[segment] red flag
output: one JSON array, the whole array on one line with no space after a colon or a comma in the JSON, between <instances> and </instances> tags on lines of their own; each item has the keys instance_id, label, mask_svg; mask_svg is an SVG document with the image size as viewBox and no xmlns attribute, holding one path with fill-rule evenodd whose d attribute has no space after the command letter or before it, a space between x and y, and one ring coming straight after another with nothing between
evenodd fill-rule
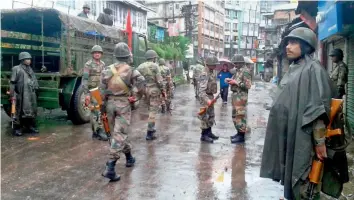
<instances>
[{"instance_id":1,"label":"red flag","mask_svg":"<svg viewBox=\"0 0 354 200\"><path fill-rule=\"evenodd\" d=\"M132 31L131 18L130 9L128 9L127 17L126 30L125 30L128 35L128 45L131 50L132 48Z\"/></svg>"}]
</instances>

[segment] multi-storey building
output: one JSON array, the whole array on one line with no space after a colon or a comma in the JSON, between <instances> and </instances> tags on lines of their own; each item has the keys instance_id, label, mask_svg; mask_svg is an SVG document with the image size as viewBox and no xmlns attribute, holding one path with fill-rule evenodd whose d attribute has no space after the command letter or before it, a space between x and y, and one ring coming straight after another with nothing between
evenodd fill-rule
<instances>
[{"instance_id":1,"label":"multi-storey building","mask_svg":"<svg viewBox=\"0 0 354 200\"><path fill-rule=\"evenodd\" d=\"M211 54L217 55L218 57L222 56L224 51L223 47L224 33L224 5L223 1L209 1L193 0L191 1L146 1L146 4L150 9L155 11L155 13L148 13L148 20L154 23L167 28L170 36L182 35L186 35L185 20L181 10L183 6L190 3L194 8L194 13L192 21L194 28L192 32L192 42L194 46L194 54L195 56L205 57Z\"/></svg>"},{"instance_id":2,"label":"multi-storey building","mask_svg":"<svg viewBox=\"0 0 354 200\"><path fill-rule=\"evenodd\" d=\"M242 2L238 1L225 1L225 12L224 23L225 21L224 28L224 57L229 57L227 58L231 59L233 55L237 54L239 50L239 30L240 26L239 22L241 19L242 13L242 9L240 3Z\"/></svg>"},{"instance_id":3,"label":"multi-storey building","mask_svg":"<svg viewBox=\"0 0 354 200\"><path fill-rule=\"evenodd\" d=\"M104 0L100 1L78 0L20 0L12 2L14 3L5 5L8 7L2 6L2 8L20 8L33 6L40 7L49 7L54 8L58 10L72 15L76 15L82 11L82 6L86 3L91 7L90 11L89 18L96 21L101 11L102 13L104 8L108 8L112 9L113 13L114 22L113 26L114 26L120 29L125 29L126 27L127 12L130 8L133 31L144 34L148 33L147 32L147 11L149 10L145 5L140 2L134 0L124 1L125 0L117 1L108 1Z\"/></svg>"}]
</instances>

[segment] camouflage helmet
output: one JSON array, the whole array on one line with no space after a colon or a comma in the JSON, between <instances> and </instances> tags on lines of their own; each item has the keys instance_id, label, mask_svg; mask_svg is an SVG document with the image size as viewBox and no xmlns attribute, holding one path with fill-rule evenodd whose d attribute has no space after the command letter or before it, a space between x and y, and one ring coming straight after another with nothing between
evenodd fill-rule
<instances>
[{"instance_id":1,"label":"camouflage helmet","mask_svg":"<svg viewBox=\"0 0 354 200\"><path fill-rule=\"evenodd\" d=\"M92 49L91 48L91 53L98 52L103 53L103 51L102 47L98 45L94 45Z\"/></svg>"},{"instance_id":2,"label":"camouflage helmet","mask_svg":"<svg viewBox=\"0 0 354 200\"><path fill-rule=\"evenodd\" d=\"M90 9L90 7L87 3L85 4L84 4L82 8L84 9L85 8Z\"/></svg>"},{"instance_id":3,"label":"camouflage helmet","mask_svg":"<svg viewBox=\"0 0 354 200\"><path fill-rule=\"evenodd\" d=\"M343 56L343 51L340 49L333 49L329 55L330 56L334 56L342 58Z\"/></svg>"},{"instance_id":4,"label":"camouflage helmet","mask_svg":"<svg viewBox=\"0 0 354 200\"><path fill-rule=\"evenodd\" d=\"M232 57L231 62L234 63L245 63L245 61L244 57L240 54L236 54L236 55Z\"/></svg>"},{"instance_id":5,"label":"camouflage helmet","mask_svg":"<svg viewBox=\"0 0 354 200\"><path fill-rule=\"evenodd\" d=\"M30 54L27 52L21 52L19 55L19 59L20 61L26 59L31 59L32 58Z\"/></svg>"},{"instance_id":6,"label":"camouflage helmet","mask_svg":"<svg viewBox=\"0 0 354 200\"><path fill-rule=\"evenodd\" d=\"M114 56L117 58L125 58L130 56L131 54L130 50L127 44L123 42L119 42L119 43L115 45L114 52Z\"/></svg>"},{"instance_id":7,"label":"camouflage helmet","mask_svg":"<svg viewBox=\"0 0 354 200\"><path fill-rule=\"evenodd\" d=\"M308 44L308 45L314 49L318 48L317 47L317 39L316 35L311 29L303 27L299 27L291 31L284 39L285 45L289 39L293 39L292 38L301 40Z\"/></svg>"},{"instance_id":8,"label":"camouflage helmet","mask_svg":"<svg viewBox=\"0 0 354 200\"><path fill-rule=\"evenodd\" d=\"M165 65L165 60L162 58L160 58L159 61L159 65Z\"/></svg>"},{"instance_id":9,"label":"camouflage helmet","mask_svg":"<svg viewBox=\"0 0 354 200\"><path fill-rule=\"evenodd\" d=\"M157 53L153 50L148 50L147 52L146 50L145 57L146 59L150 59L157 58L158 57Z\"/></svg>"},{"instance_id":10,"label":"camouflage helmet","mask_svg":"<svg viewBox=\"0 0 354 200\"><path fill-rule=\"evenodd\" d=\"M220 64L217 57L213 55L208 57L207 57L205 61L205 64L211 66Z\"/></svg>"}]
</instances>

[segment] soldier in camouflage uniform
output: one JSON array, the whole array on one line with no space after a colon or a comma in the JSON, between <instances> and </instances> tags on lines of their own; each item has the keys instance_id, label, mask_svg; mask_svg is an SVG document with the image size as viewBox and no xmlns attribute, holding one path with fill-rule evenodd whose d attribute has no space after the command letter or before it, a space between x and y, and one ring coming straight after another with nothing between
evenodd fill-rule
<instances>
[{"instance_id":1,"label":"soldier in camouflage uniform","mask_svg":"<svg viewBox=\"0 0 354 200\"><path fill-rule=\"evenodd\" d=\"M212 101L214 98L214 94L216 94L218 90L217 89L216 77L213 71L219 63L217 57L213 56L207 58L205 62L206 64L198 79L199 89L199 98L201 105L205 107L210 106L204 114L197 116L201 121L201 130L202 128L201 137L201 141L207 142L209 143L213 143L213 140L218 140L216 139L220 138L212 133L212 127L215 123L215 119L214 106L212 105Z\"/></svg>"},{"instance_id":2,"label":"soldier in camouflage uniform","mask_svg":"<svg viewBox=\"0 0 354 200\"><path fill-rule=\"evenodd\" d=\"M166 88L166 98L162 98L162 113L166 113L166 109L168 110L172 109L170 108L171 104L171 97L173 84L171 79L171 75L170 68L165 65L165 60L162 58L160 58L159 61L159 66L160 70L163 80L164 87Z\"/></svg>"},{"instance_id":3,"label":"soldier in camouflage uniform","mask_svg":"<svg viewBox=\"0 0 354 200\"><path fill-rule=\"evenodd\" d=\"M101 46L95 45L91 51L92 55L92 59L87 61L83 69L83 73L82 86L86 95L85 104L88 107L90 103L93 107L97 105L96 99L91 98L89 90L98 87L100 83L101 72L105 67L105 63L101 59L103 52ZM107 141L108 139L107 135L104 132L101 119L101 113L94 109L91 112L90 121L93 133L91 138L96 138L100 140Z\"/></svg>"},{"instance_id":4,"label":"soldier in camouflage uniform","mask_svg":"<svg viewBox=\"0 0 354 200\"><path fill-rule=\"evenodd\" d=\"M147 100L149 108L149 113L147 133L146 140L152 140L156 139L155 132L156 132L155 125L155 118L161 104L161 94L164 98L166 96L165 87L164 89L163 79L160 72L159 67L156 63L158 55L154 50L149 50L144 54L147 61L139 65L137 69L144 77L146 80L146 91L145 93Z\"/></svg>"},{"instance_id":5,"label":"soldier in camouflage uniform","mask_svg":"<svg viewBox=\"0 0 354 200\"><path fill-rule=\"evenodd\" d=\"M90 6L88 4L84 4L82 8L83 8L83 11L78 14L77 16L80 17L84 18L88 18L88 15L90 11Z\"/></svg>"},{"instance_id":6,"label":"soldier in camouflage uniform","mask_svg":"<svg viewBox=\"0 0 354 200\"><path fill-rule=\"evenodd\" d=\"M199 59L198 59L196 64L193 70L193 83L195 92L195 96L197 99L199 95L198 94L199 87L198 86L198 79L201 73L205 67L204 68L203 62Z\"/></svg>"},{"instance_id":7,"label":"soldier in camouflage uniform","mask_svg":"<svg viewBox=\"0 0 354 200\"><path fill-rule=\"evenodd\" d=\"M142 92L145 86L145 79L138 71L133 69L128 63L131 63L131 53L127 44L122 41L115 46L114 55L117 59L117 62L109 66L102 72L100 89L105 103L102 112L106 112L112 135L110 143L110 156L109 160L106 164L106 169L102 175L107 178L111 179L111 181L116 181L120 180L120 176L115 173L115 164L120 157L120 153L124 153L126 158L126 167L133 167L135 160L131 153L131 145L128 140L128 134L131 118L131 106L130 104L140 98Z\"/></svg>"},{"instance_id":8,"label":"soldier in camouflage uniform","mask_svg":"<svg viewBox=\"0 0 354 200\"><path fill-rule=\"evenodd\" d=\"M232 97L232 117L234 125L238 133L231 137L231 143L244 143L244 135L246 131L247 124L246 119L246 114L247 110L246 109L248 97L248 91L251 87L251 74L249 68L245 64L244 57L241 55L236 55L231 59L236 68L236 72L231 79L225 79L231 86L231 91L233 92Z\"/></svg>"},{"instance_id":9,"label":"soldier in camouflage uniform","mask_svg":"<svg viewBox=\"0 0 354 200\"><path fill-rule=\"evenodd\" d=\"M348 69L347 65L343 62L343 51L340 49L334 49L329 56L331 56L332 61L336 64L332 70L330 77L334 83L337 88L338 95L337 98L342 99L343 95L345 95L345 84L347 83L348 79Z\"/></svg>"}]
</instances>

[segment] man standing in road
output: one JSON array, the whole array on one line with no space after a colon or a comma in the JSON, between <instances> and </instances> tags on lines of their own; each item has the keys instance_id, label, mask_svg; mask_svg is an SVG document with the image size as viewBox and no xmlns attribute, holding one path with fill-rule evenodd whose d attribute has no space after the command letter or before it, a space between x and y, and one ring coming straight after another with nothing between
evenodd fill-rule
<instances>
[{"instance_id":1,"label":"man standing in road","mask_svg":"<svg viewBox=\"0 0 354 200\"><path fill-rule=\"evenodd\" d=\"M109 66L102 72L100 89L105 103L101 111L107 113L108 122L112 131L112 137L110 141L110 156L109 160L106 164L106 168L102 175L112 181L116 181L120 180L120 176L116 174L115 169L116 162L120 158L120 154L124 152L126 159L126 167L133 167L135 160L131 153L131 145L128 139L128 134L131 118L131 103L139 99L145 87L145 78L137 71L127 64L131 62L131 53L127 44L122 41L115 46L114 55L117 58L117 62ZM134 91L138 91L135 94Z\"/></svg>"},{"instance_id":2,"label":"man standing in road","mask_svg":"<svg viewBox=\"0 0 354 200\"><path fill-rule=\"evenodd\" d=\"M37 93L39 88L37 80L35 75L31 67L31 62L32 56L27 52L20 52L19 57L20 65L15 66L12 68L12 72L10 82L10 96L11 102L15 103L16 107L15 114L13 135L20 136L22 135L21 127L25 127L32 134L38 134L39 132L36 127L37 105Z\"/></svg>"},{"instance_id":3,"label":"man standing in road","mask_svg":"<svg viewBox=\"0 0 354 200\"><path fill-rule=\"evenodd\" d=\"M231 85L231 91L233 92L232 97L232 115L233 123L238 133L231 137L231 143L244 143L245 140L244 137L247 127L247 118L246 118L248 95L248 91L251 87L251 76L250 72L248 68L245 64L244 57L239 54L233 57L232 60L236 68L236 72L231 79L228 78L226 79L227 83Z\"/></svg>"},{"instance_id":4,"label":"man standing in road","mask_svg":"<svg viewBox=\"0 0 354 200\"><path fill-rule=\"evenodd\" d=\"M171 109L171 96L173 84L171 78L171 74L170 69L166 66L165 65L165 60L162 58L160 58L159 61L159 66L160 70L163 80L164 87L166 88L166 98L162 98L162 113L164 113L167 111L165 110L170 111Z\"/></svg>"},{"instance_id":5,"label":"man standing in road","mask_svg":"<svg viewBox=\"0 0 354 200\"><path fill-rule=\"evenodd\" d=\"M156 115L159 110L161 103L161 98L166 98L166 94L164 86L163 81L159 67L156 63L158 55L154 50L149 50L144 54L147 61L139 65L137 69L144 77L146 81L146 91L145 95L147 99L149 110L148 126L147 131L146 140L152 140L156 139L155 133L156 131L155 127Z\"/></svg>"},{"instance_id":6,"label":"man standing in road","mask_svg":"<svg viewBox=\"0 0 354 200\"><path fill-rule=\"evenodd\" d=\"M327 156L325 142L326 126L329 120L331 98L335 95L330 79L325 69L312 56L317 46L317 39L315 33L310 29L301 27L293 30L284 39L287 56L291 64L289 68L292 72L286 83L278 94L271 107L267 127L260 174L261 177L268 178L281 182L284 187L284 195L286 199L308 199L309 174L312 162L316 154L318 160L324 160ZM318 184L315 190L316 195L315 199L319 199L319 195L321 184Z\"/></svg>"},{"instance_id":7,"label":"man standing in road","mask_svg":"<svg viewBox=\"0 0 354 200\"><path fill-rule=\"evenodd\" d=\"M97 106L96 100L91 97L89 90L98 87L100 83L101 72L105 69L105 63L101 59L103 52L102 46L96 45L91 49L92 59L91 59L85 63L83 70L82 86L86 95L85 104L87 106ZM95 109L92 109L90 119L91 127L93 132L92 134L92 138L96 138L100 140L107 141L108 139L107 135L104 132L101 119L101 113Z\"/></svg>"},{"instance_id":8,"label":"man standing in road","mask_svg":"<svg viewBox=\"0 0 354 200\"><path fill-rule=\"evenodd\" d=\"M329 56L331 56L332 61L336 64L333 69L330 75L330 77L334 83L337 87L337 92L338 96L336 98L342 99L343 95L345 95L345 84L347 83L348 79L348 69L347 65L343 62L343 51L340 49L334 49Z\"/></svg>"},{"instance_id":9,"label":"man standing in road","mask_svg":"<svg viewBox=\"0 0 354 200\"><path fill-rule=\"evenodd\" d=\"M223 104L227 104L228 95L229 85L225 80L227 79L225 78L231 78L232 76L233 75L229 72L227 64L224 64L222 70L219 72L218 77L220 80L220 91L221 97L223 101Z\"/></svg>"},{"instance_id":10,"label":"man standing in road","mask_svg":"<svg viewBox=\"0 0 354 200\"><path fill-rule=\"evenodd\" d=\"M206 66L201 73L198 79L199 89L199 99L202 106L208 109L203 114L198 116L201 121L201 130L202 128L201 137L201 142L213 143L213 140L218 140L216 139L220 138L212 133L212 127L215 123L215 118L214 107L213 102L214 96L217 92L217 85L215 75L213 71L219 63L218 58L214 56L209 56L205 61Z\"/></svg>"},{"instance_id":11,"label":"man standing in road","mask_svg":"<svg viewBox=\"0 0 354 200\"><path fill-rule=\"evenodd\" d=\"M204 69L203 63L201 59L198 59L196 64L193 70L193 82L195 93L195 97L198 98L199 98L198 92L199 88L198 83L198 79L201 73Z\"/></svg>"},{"instance_id":12,"label":"man standing in road","mask_svg":"<svg viewBox=\"0 0 354 200\"><path fill-rule=\"evenodd\" d=\"M90 11L90 6L88 4L84 4L82 8L83 8L83 11L78 14L77 16L80 17L84 18L88 18L88 15Z\"/></svg>"}]
</instances>

